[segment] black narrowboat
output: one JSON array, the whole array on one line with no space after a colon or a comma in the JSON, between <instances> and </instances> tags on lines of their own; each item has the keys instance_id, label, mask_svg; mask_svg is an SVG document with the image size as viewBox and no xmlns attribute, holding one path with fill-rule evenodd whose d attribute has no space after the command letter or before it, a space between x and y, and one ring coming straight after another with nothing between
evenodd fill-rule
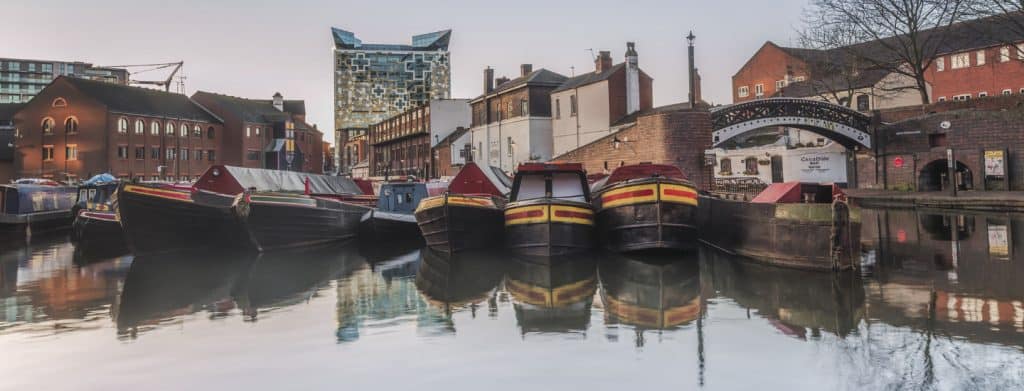
<instances>
[{"instance_id":1,"label":"black narrowboat","mask_svg":"<svg viewBox=\"0 0 1024 391\"><path fill-rule=\"evenodd\" d=\"M393 181L382 184L380 189L376 208L369 213L363 216L361 229L364 235L371 239L388 241L401 240L415 240L422 243L423 239L415 215L416 210L422 200L432 196L442 195L445 190L445 184L438 182L424 182L423 181Z\"/></svg>"},{"instance_id":2,"label":"black narrowboat","mask_svg":"<svg viewBox=\"0 0 1024 391\"><path fill-rule=\"evenodd\" d=\"M221 194L243 194L239 202L240 217L255 249L259 251L324 243L353 238L357 235L361 218L369 212L370 208L351 201L353 197L363 196L362 191L351 179L342 177L217 165L210 168L196 181L195 188Z\"/></svg>"},{"instance_id":3,"label":"black narrowboat","mask_svg":"<svg viewBox=\"0 0 1024 391\"><path fill-rule=\"evenodd\" d=\"M600 294L607 318L606 323L621 323L647 329L673 329L693 322L700 316L702 307L700 271L699 260L696 253L685 256L668 259L651 258L635 259L620 255L609 254L598 263L598 272L601 289Z\"/></svg>"},{"instance_id":4,"label":"black narrowboat","mask_svg":"<svg viewBox=\"0 0 1024 391\"><path fill-rule=\"evenodd\" d=\"M698 193L693 184L686 180L681 170L676 166L655 164L640 164L619 167L607 177L592 186L596 213L596 223L599 241L609 250L619 252L656 249L693 250L697 242L697 223Z\"/></svg>"},{"instance_id":5,"label":"black narrowboat","mask_svg":"<svg viewBox=\"0 0 1024 391\"><path fill-rule=\"evenodd\" d=\"M430 197L421 200L415 212L415 217L427 246L436 251L447 253L455 253L466 250L499 247L503 233L503 211L510 189L511 183L505 174L495 167L483 166L470 162L464 166L448 185L448 191L442 195Z\"/></svg>"},{"instance_id":6,"label":"black narrowboat","mask_svg":"<svg viewBox=\"0 0 1024 391\"><path fill-rule=\"evenodd\" d=\"M519 166L515 175L510 200L504 209L505 225L505 247L521 255L548 257L584 252L593 247L594 214L590 202L590 194L586 176L581 164L575 163L524 163Z\"/></svg>"},{"instance_id":7,"label":"black narrowboat","mask_svg":"<svg viewBox=\"0 0 1024 391\"><path fill-rule=\"evenodd\" d=\"M76 203L72 209L74 217L71 234L71 239L76 245L76 249L86 253L95 250L101 250L105 253L127 250L122 228L113 207L116 197L116 190L121 182L109 174L100 174L82 183L78 188L78 194Z\"/></svg>"},{"instance_id":8,"label":"black narrowboat","mask_svg":"<svg viewBox=\"0 0 1024 391\"><path fill-rule=\"evenodd\" d=\"M702 241L723 251L775 266L822 271L839 271L857 267L859 263L860 243L860 218L859 209L851 207L846 200L845 195L838 186L792 182L772 184L750 201L737 201L711 196L701 198L700 216Z\"/></svg>"},{"instance_id":9,"label":"black narrowboat","mask_svg":"<svg viewBox=\"0 0 1024 391\"><path fill-rule=\"evenodd\" d=\"M22 235L63 230L69 227L73 217L71 209L74 205L76 194L76 187L67 186L51 180L39 179L22 179L10 184L0 185L0 234L7 235Z\"/></svg>"}]
</instances>

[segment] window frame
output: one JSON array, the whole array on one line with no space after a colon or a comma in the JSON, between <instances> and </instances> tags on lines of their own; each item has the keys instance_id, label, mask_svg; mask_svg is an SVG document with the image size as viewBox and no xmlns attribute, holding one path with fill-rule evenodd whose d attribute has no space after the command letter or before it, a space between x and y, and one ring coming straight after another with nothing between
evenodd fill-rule
<instances>
[{"instance_id":1,"label":"window frame","mask_svg":"<svg viewBox=\"0 0 1024 391\"><path fill-rule=\"evenodd\" d=\"M55 150L55 146L51 144L46 144L41 146L41 157L44 162L51 161L55 160L54 152Z\"/></svg>"},{"instance_id":2,"label":"window frame","mask_svg":"<svg viewBox=\"0 0 1024 391\"><path fill-rule=\"evenodd\" d=\"M765 95L764 88L764 84L762 83L760 84L756 84L754 90L755 97L762 97Z\"/></svg>"},{"instance_id":3,"label":"window frame","mask_svg":"<svg viewBox=\"0 0 1024 391\"><path fill-rule=\"evenodd\" d=\"M65 161L77 161L78 159L79 152L77 144L65 144Z\"/></svg>"},{"instance_id":4,"label":"window frame","mask_svg":"<svg viewBox=\"0 0 1024 391\"><path fill-rule=\"evenodd\" d=\"M139 135L144 135L145 131L145 123L144 121L140 119L136 119L134 123L134 134Z\"/></svg>"},{"instance_id":5,"label":"window frame","mask_svg":"<svg viewBox=\"0 0 1024 391\"><path fill-rule=\"evenodd\" d=\"M945 57L941 56L940 56L935 59L935 63L936 71L939 72L944 72L945 70Z\"/></svg>"},{"instance_id":6,"label":"window frame","mask_svg":"<svg viewBox=\"0 0 1024 391\"><path fill-rule=\"evenodd\" d=\"M743 85L745 86L741 86L737 89L737 93L738 97L742 98L749 97L750 93L749 90L749 86Z\"/></svg>"},{"instance_id":7,"label":"window frame","mask_svg":"<svg viewBox=\"0 0 1024 391\"><path fill-rule=\"evenodd\" d=\"M128 133L129 121L124 117L120 117L118 120L117 132L120 134L126 134Z\"/></svg>"},{"instance_id":8,"label":"window frame","mask_svg":"<svg viewBox=\"0 0 1024 391\"><path fill-rule=\"evenodd\" d=\"M78 133L80 124L76 116L68 116L65 120L64 125L65 129L65 133L69 135L73 135Z\"/></svg>"},{"instance_id":9,"label":"window frame","mask_svg":"<svg viewBox=\"0 0 1024 391\"><path fill-rule=\"evenodd\" d=\"M971 57L970 53L959 53L950 55L950 68L954 70L967 68L971 67Z\"/></svg>"}]
</instances>

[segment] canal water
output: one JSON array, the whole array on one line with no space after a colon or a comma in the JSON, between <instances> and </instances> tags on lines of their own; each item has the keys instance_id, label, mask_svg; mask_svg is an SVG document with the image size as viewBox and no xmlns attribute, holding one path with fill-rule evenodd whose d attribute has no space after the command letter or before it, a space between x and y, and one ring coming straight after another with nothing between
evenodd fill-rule
<instances>
[{"instance_id":1,"label":"canal water","mask_svg":"<svg viewBox=\"0 0 1024 391\"><path fill-rule=\"evenodd\" d=\"M96 389L455 389L474 390L573 389L940 389L1024 389L1024 215L960 215L898 210L862 210L863 266L860 271L838 275L792 271L755 265L709 249L685 256L599 254L548 262L484 253L450 259L410 246L347 243L305 250L262 254L179 254L156 257L79 254L65 236L36 237L29 243L3 246L0 256L0 390Z\"/></svg>"}]
</instances>

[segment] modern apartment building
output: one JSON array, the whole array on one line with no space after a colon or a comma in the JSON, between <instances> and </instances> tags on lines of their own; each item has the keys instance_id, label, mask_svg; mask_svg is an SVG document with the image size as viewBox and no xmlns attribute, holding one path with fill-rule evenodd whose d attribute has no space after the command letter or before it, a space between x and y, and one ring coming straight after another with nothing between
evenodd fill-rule
<instances>
[{"instance_id":1,"label":"modern apartment building","mask_svg":"<svg viewBox=\"0 0 1024 391\"><path fill-rule=\"evenodd\" d=\"M336 28L331 28L334 41L335 133L335 145L345 146L348 139L363 135L371 124L378 123L397 114L425 104L433 99L450 99L450 67L448 47L451 31L447 30L413 36L411 44L376 44L364 43L351 32ZM350 162L340 156L335 158L339 163L340 172L346 173L357 162Z\"/></svg>"},{"instance_id":2,"label":"modern apartment building","mask_svg":"<svg viewBox=\"0 0 1024 391\"><path fill-rule=\"evenodd\" d=\"M67 62L47 60L39 60L0 58L0 103L22 103L27 102L51 82L59 76L66 76L107 82L119 84L128 84L129 75L126 69L96 67L91 64L82 62Z\"/></svg>"}]
</instances>

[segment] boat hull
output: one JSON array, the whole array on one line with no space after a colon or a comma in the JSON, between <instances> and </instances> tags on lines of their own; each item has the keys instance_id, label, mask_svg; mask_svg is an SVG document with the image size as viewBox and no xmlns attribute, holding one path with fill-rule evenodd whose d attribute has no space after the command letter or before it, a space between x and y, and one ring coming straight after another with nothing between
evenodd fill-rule
<instances>
[{"instance_id":1,"label":"boat hull","mask_svg":"<svg viewBox=\"0 0 1024 391\"><path fill-rule=\"evenodd\" d=\"M422 243L423 239L413 214L409 213L397 213L385 212L375 209L363 217L360 228L360 235L365 238L378 241L401 242L413 242Z\"/></svg>"},{"instance_id":2,"label":"boat hull","mask_svg":"<svg viewBox=\"0 0 1024 391\"><path fill-rule=\"evenodd\" d=\"M693 250L697 242L697 218L698 200L696 188L686 182L662 178L651 178L620 183L599 190L594 198L598 236L603 246L609 250L619 252L656 249Z\"/></svg>"},{"instance_id":3,"label":"boat hull","mask_svg":"<svg viewBox=\"0 0 1024 391\"><path fill-rule=\"evenodd\" d=\"M701 197L700 217L702 241L721 250L760 262L777 266L820 271L843 270L855 267L859 261L860 239L859 213L843 202L818 204L787 204L757 203L734 201L711 197Z\"/></svg>"},{"instance_id":4,"label":"boat hull","mask_svg":"<svg viewBox=\"0 0 1024 391\"><path fill-rule=\"evenodd\" d=\"M244 222L259 251L324 243L357 237L361 218L370 211L368 207L308 196L255 194L245 197L250 210Z\"/></svg>"},{"instance_id":5,"label":"boat hull","mask_svg":"<svg viewBox=\"0 0 1024 391\"><path fill-rule=\"evenodd\" d=\"M503 212L498 204L489 196L445 195L423 199L415 213L415 217L421 233L428 247L442 253L455 253L473 249L493 248L500 245L503 234Z\"/></svg>"},{"instance_id":6,"label":"boat hull","mask_svg":"<svg viewBox=\"0 0 1024 391\"><path fill-rule=\"evenodd\" d=\"M115 213L111 211L101 211L83 210L78 213L72 225L71 240L75 243L76 249L88 254L101 253L121 253L127 249L124 233Z\"/></svg>"},{"instance_id":7,"label":"boat hull","mask_svg":"<svg viewBox=\"0 0 1024 391\"><path fill-rule=\"evenodd\" d=\"M116 210L129 245L135 254L149 254L196 248L220 248L251 249L253 244L241 222L242 218L249 211L237 208L239 197L200 192L194 194L182 190L132 185L125 185L120 189Z\"/></svg>"},{"instance_id":8,"label":"boat hull","mask_svg":"<svg viewBox=\"0 0 1024 391\"><path fill-rule=\"evenodd\" d=\"M593 248L594 236L594 216L591 206L587 203L547 199L508 203L504 211L505 225L505 246L514 253L530 256L551 257L584 252Z\"/></svg>"}]
</instances>

